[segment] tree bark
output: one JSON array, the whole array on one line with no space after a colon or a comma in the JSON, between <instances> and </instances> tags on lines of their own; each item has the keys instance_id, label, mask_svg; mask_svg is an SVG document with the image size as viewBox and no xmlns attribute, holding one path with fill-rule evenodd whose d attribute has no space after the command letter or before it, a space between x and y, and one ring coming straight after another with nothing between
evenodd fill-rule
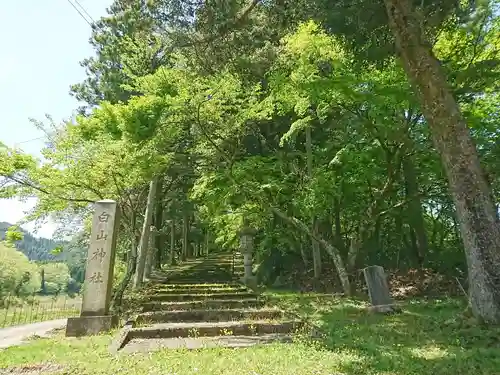
<instances>
[{"instance_id":1,"label":"tree bark","mask_svg":"<svg viewBox=\"0 0 500 375\"><path fill-rule=\"evenodd\" d=\"M157 250L155 247L155 239L158 235L158 233L156 232L150 231L149 239L149 243L148 250L146 258L145 268L143 281L144 281L150 278L153 268L155 260L155 254Z\"/></svg>"},{"instance_id":2,"label":"tree bark","mask_svg":"<svg viewBox=\"0 0 500 375\"><path fill-rule=\"evenodd\" d=\"M334 228L335 226L334 235L334 240L342 255L345 249L345 245L342 237L341 214L340 198L336 197L334 200L333 204L334 214Z\"/></svg>"},{"instance_id":3,"label":"tree bark","mask_svg":"<svg viewBox=\"0 0 500 375\"><path fill-rule=\"evenodd\" d=\"M183 235L182 240L182 260L184 261L187 259L188 255L188 251L189 245L188 241L189 221L189 217L187 213L184 214L183 222L182 235Z\"/></svg>"},{"instance_id":4,"label":"tree bark","mask_svg":"<svg viewBox=\"0 0 500 375\"><path fill-rule=\"evenodd\" d=\"M310 228L305 224L299 220L293 217L290 217L280 210L274 207L270 207L271 212L283 219L285 221L291 224L308 236L315 239L327 252L331 256L335 266L345 295L350 296L352 291L349 278L344 262L337 249L326 241L321 238L316 234L312 232Z\"/></svg>"},{"instance_id":5,"label":"tree bark","mask_svg":"<svg viewBox=\"0 0 500 375\"><path fill-rule=\"evenodd\" d=\"M164 249L165 239L165 235L162 231L163 227L163 213L164 209L162 185L162 179L159 179L156 188L157 194L155 212L154 221L154 225L157 231L155 236L154 242L153 249L155 249L155 262L154 267L160 270L162 265L162 261Z\"/></svg>"},{"instance_id":6,"label":"tree bark","mask_svg":"<svg viewBox=\"0 0 500 375\"><path fill-rule=\"evenodd\" d=\"M134 288L138 288L142 285L143 281L148 247L149 243L150 228L153 214L157 183L157 178L154 178L150 183L149 191L148 195L142 231L138 251L138 256L137 269L135 275L134 284Z\"/></svg>"},{"instance_id":7,"label":"tree bark","mask_svg":"<svg viewBox=\"0 0 500 375\"><path fill-rule=\"evenodd\" d=\"M303 233L300 233L300 236L298 242L298 246L300 247L300 251L302 259L305 269L309 268L308 267L308 255L306 251L303 243L304 237ZM305 237L306 240L309 237Z\"/></svg>"},{"instance_id":8,"label":"tree bark","mask_svg":"<svg viewBox=\"0 0 500 375\"><path fill-rule=\"evenodd\" d=\"M311 181L313 172L313 162L312 145L312 141L311 128L307 127L305 131L306 139L306 150L307 168L307 172L308 180ZM311 241L313 260L314 278L319 279L321 275L321 270L322 266L321 261L321 253L318 241L311 237ZM314 235L316 234L318 225L315 215L313 214L311 217L311 229Z\"/></svg>"},{"instance_id":9,"label":"tree bark","mask_svg":"<svg viewBox=\"0 0 500 375\"><path fill-rule=\"evenodd\" d=\"M415 248L416 256L419 266L422 267L428 247L428 240L426 232L421 200L418 187L418 183L415 168L411 155L406 155L402 161L404 180L405 178L405 186L406 196L410 199L408 205L408 221L412 229L415 240Z\"/></svg>"},{"instance_id":10,"label":"tree bark","mask_svg":"<svg viewBox=\"0 0 500 375\"><path fill-rule=\"evenodd\" d=\"M175 220L172 216L171 222L170 237L170 244L169 263L171 265L175 265L176 261L175 254L176 245L175 240Z\"/></svg>"},{"instance_id":11,"label":"tree bark","mask_svg":"<svg viewBox=\"0 0 500 375\"><path fill-rule=\"evenodd\" d=\"M466 252L470 285L469 296L474 316L487 323L500 323L500 227L494 202L479 160L478 154L465 120L446 80L445 74L433 53L430 44L425 40L421 24L421 18L413 8L411 0L384 0L389 18L389 24L395 37L398 51L407 75L416 89L424 117L429 125L434 144L440 155L447 177L454 202Z\"/></svg>"},{"instance_id":12,"label":"tree bark","mask_svg":"<svg viewBox=\"0 0 500 375\"><path fill-rule=\"evenodd\" d=\"M114 310L121 309L123 297L125 291L133 277L135 273L137 264L137 241L136 230L137 220L135 212L132 207L130 218L131 236L131 242L128 259L126 273L123 279L117 288L112 298L112 309Z\"/></svg>"},{"instance_id":13,"label":"tree bark","mask_svg":"<svg viewBox=\"0 0 500 375\"><path fill-rule=\"evenodd\" d=\"M210 237L210 233L209 229L207 229L205 235L205 256L207 256L208 258L209 253Z\"/></svg>"}]
</instances>

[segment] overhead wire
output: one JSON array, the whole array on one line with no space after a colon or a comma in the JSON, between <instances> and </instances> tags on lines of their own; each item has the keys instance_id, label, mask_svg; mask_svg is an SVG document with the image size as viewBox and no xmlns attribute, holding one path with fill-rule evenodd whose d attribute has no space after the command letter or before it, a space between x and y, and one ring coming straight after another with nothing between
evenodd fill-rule
<instances>
[{"instance_id":1,"label":"overhead wire","mask_svg":"<svg viewBox=\"0 0 500 375\"><path fill-rule=\"evenodd\" d=\"M67 0L70 5L75 9L84 21L92 27L93 26L92 21L93 23L92 17L89 16L91 21L89 21L82 12L71 0ZM85 14L89 15L88 14L86 11L77 0L75 0L82 8L85 13Z\"/></svg>"},{"instance_id":2,"label":"overhead wire","mask_svg":"<svg viewBox=\"0 0 500 375\"><path fill-rule=\"evenodd\" d=\"M17 145L22 144L38 140L44 139L47 137L45 136L41 136L36 138L25 140L26 141L16 142L13 144Z\"/></svg>"},{"instance_id":3,"label":"overhead wire","mask_svg":"<svg viewBox=\"0 0 500 375\"><path fill-rule=\"evenodd\" d=\"M93 23L95 23L95 21L92 16L88 13L84 6L77 0L73 0L81 9L85 14L91 21Z\"/></svg>"}]
</instances>

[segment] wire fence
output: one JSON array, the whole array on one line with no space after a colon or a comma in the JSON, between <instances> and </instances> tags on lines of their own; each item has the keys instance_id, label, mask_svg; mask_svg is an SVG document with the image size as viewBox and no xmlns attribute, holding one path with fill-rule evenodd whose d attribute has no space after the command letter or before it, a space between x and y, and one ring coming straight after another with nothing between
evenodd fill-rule
<instances>
[{"instance_id":1,"label":"wire fence","mask_svg":"<svg viewBox=\"0 0 500 375\"><path fill-rule=\"evenodd\" d=\"M15 296L8 296L0 301L0 328L8 327L32 323L65 318L79 316L81 309L82 301L79 295L73 298L67 295L49 296L32 295L31 297L21 299Z\"/></svg>"}]
</instances>

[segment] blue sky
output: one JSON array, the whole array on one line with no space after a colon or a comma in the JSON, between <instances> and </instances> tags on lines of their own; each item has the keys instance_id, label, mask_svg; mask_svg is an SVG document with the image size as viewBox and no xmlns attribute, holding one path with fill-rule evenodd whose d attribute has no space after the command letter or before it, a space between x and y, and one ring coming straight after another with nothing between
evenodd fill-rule
<instances>
[{"instance_id":1,"label":"blue sky","mask_svg":"<svg viewBox=\"0 0 500 375\"><path fill-rule=\"evenodd\" d=\"M17 0L0 2L0 35L2 35L2 44L0 52L0 100L1 106L0 141L10 146L17 146L29 153L40 156L39 152L43 145L43 140L32 140L44 135L30 123L29 118L43 120L46 113L51 114L56 121L69 117L78 104L68 93L70 85L81 81L86 77L78 62L94 53L88 42L91 32L90 27L70 4L67 0ZM16 222L24 216L24 212L34 206L34 199L24 203L15 200L0 200L0 221ZM105 10L113 0L77 0L95 20L106 14ZM54 223L46 223L37 232L37 236L50 237L55 228ZM33 225L26 225L26 229L33 230Z\"/></svg>"}]
</instances>

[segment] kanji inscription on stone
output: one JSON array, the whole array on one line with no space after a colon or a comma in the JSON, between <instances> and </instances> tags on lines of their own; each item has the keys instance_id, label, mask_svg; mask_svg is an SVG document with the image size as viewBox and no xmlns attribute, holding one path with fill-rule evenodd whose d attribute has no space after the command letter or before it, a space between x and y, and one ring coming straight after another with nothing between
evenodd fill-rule
<instances>
[{"instance_id":1,"label":"kanji inscription on stone","mask_svg":"<svg viewBox=\"0 0 500 375\"><path fill-rule=\"evenodd\" d=\"M111 215L104 211L98 216L98 218L99 222L106 223L108 222L109 218Z\"/></svg>"},{"instance_id":2,"label":"kanji inscription on stone","mask_svg":"<svg viewBox=\"0 0 500 375\"><path fill-rule=\"evenodd\" d=\"M106 240L108 236L108 235L104 233L104 230L101 230L100 233L97 234L96 239L97 240Z\"/></svg>"},{"instance_id":3,"label":"kanji inscription on stone","mask_svg":"<svg viewBox=\"0 0 500 375\"><path fill-rule=\"evenodd\" d=\"M97 260L102 263L106 255L106 253L103 248L98 248L93 252L91 260Z\"/></svg>"},{"instance_id":4,"label":"kanji inscription on stone","mask_svg":"<svg viewBox=\"0 0 500 375\"><path fill-rule=\"evenodd\" d=\"M89 282L94 283L102 283L103 281L103 277L101 273L102 272L96 272L89 277Z\"/></svg>"},{"instance_id":5,"label":"kanji inscription on stone","mask_svg":"<svg viewBox=\"0 0 500 375\"><path fill-rule=\"evenodd\" d=\"M115 254L116 238L117 229L119 224L119 212L117 202L110 200L103 200L95 203L95 209L92 224L90 244L87 255L87 261L85 281L83 291L82 316L99 316L108 314L111 295L111 285L113 278L113 271Z\"/></svg>"}]
</instances>

